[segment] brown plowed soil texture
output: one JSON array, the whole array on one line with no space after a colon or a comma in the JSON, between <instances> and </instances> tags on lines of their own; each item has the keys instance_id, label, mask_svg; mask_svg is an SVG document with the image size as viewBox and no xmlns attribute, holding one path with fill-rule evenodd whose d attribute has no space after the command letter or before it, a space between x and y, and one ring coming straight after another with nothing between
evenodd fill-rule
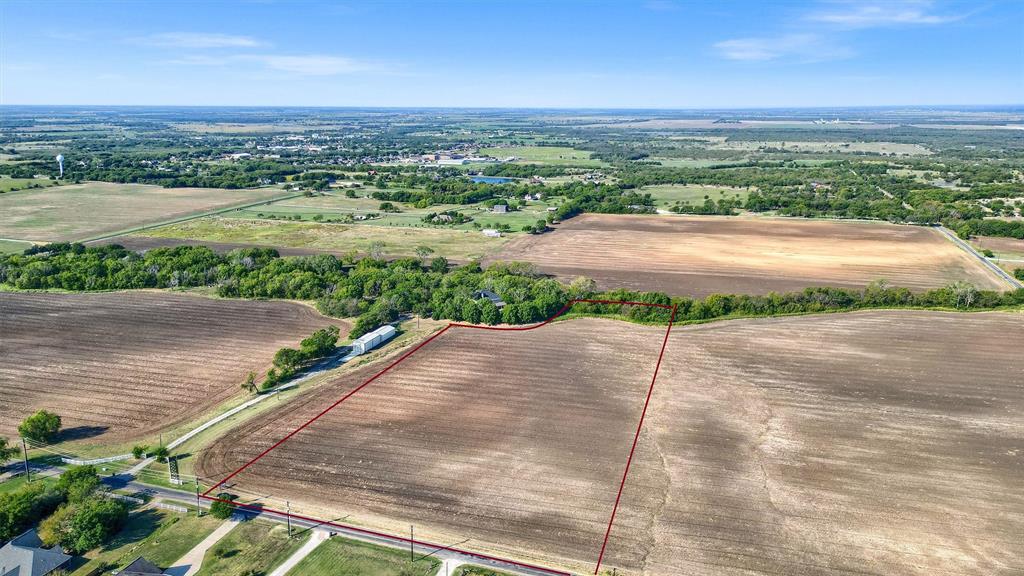
<instances>
[{"instance_id":1,"label":"brown plowed soil texture","mask_svg":"<svg viewBox=\"0 0 1024 576\"><path fill-rule=\"evenodd\" d=\"M1020 351L1024 349L1024 315L1017 313L957 313L881 311L707 324L674 329L610 541L605 566L627 574L800 575L827 574L929 575L942 574L1020 574L1024 569L1024 456L1024 373L1020 369ZM238 476L239 494L265 494L268 507L289 499L334 512L336 518L401 532L414 522L418 533L447 536L446 542L582 571L592 569L640 409L661 330L598 320L574 320L523 333L449 332ZM375 366L267 415L224 438L201 458L201 474L220 478L377 371Z\"/></svg>"},{"instance_id":2,"label":"brown plowed soil texture","mask_svg":"<svg viewBox=\"0 0 1024 576\"><path fill-rule=\"evenodd\" d=\"M701 297L714 293L760 294L792 291L814 286L859 288L881 278L894 285L920 291L963 280L983 289L1003 290L1006 286L980 264L936 231L928 228L868 222L827 221L775 218L669 217L614 215L582 215L560 224L554 232L512 240L492 260L532 261L544 272L568 280L581 275L594 279L602 289L626 288L634 290L661 291L671 295Z\"/></svg>"},{"instance_id":3,"label":"brown plowed soil texture","mask_svg":"<svg viewBox=\"0 0 1024 576\"><path fill-rule=\"evenodd\" d=\"M536 550L586 562L596 561L665 330L606 320L585 319L546 326L532 331L504 332L452 328L233 479L240 495L270 494L278 507L287 499L312 503L327 500L338 514L354 514L349 520L407 534L409 524L416 524L416 534L449 543L472 537L470 548L509 554ZM198 473L206 480L221 479L384 367L375 365L346 376L314 395L289 404L233 432L202 454Z\"/></svg>"},{"instance_id":4,"label":"brown plowed soil texture","mask_svg":"<svg viewBox=\"0 0 1024 576\"><path fill-rule=\"evenodd\" d=\"M283 346L294 346L315 330L333 323L346 330L343 322L325 317L308 306L295 303L213 299L183 294L148 292L123 292L91 294L0 293L0 435L13 436L21 419L37 410L45 408L62 416L65 439L90 438L105 442L129 441L184 422L241 392L240 384L250 370L258 373L269 367L274 353Z\"/></svg>"}]
</instances>

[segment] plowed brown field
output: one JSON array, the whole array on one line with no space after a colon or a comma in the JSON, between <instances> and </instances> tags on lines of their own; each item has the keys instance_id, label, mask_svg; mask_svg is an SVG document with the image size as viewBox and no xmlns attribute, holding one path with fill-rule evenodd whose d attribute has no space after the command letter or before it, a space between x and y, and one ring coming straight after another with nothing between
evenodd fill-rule
<instances>
[{"instance_id":1,"label":"plowed brown field","mask_svg":"<svg viewBox=\"0 0 1024 576\"><path fill-rule=\"evenodd\" d=\"M1014 574L1024 570L1024 499L1019 480L1024 476L1024 375L1020 370L1020 350L1024 349L1024 315L1017 313L968 314L889 311L727 322L674 330L610 541L606 565L634 574ZM661 329L586 318L519 333L455 331L443 335L235 478L231 490L276 509L289 499L293 510L400 533L415 522L417 535L465 548L582 571L592 570L660 342ZM216 482L380 369L374 365L230 433L200 457L200 474Z\"/></svg>"},{"instance_id":2,"label":"plowed brown field","mask_svg":"<svg viewBox=\"0 0 1024 576\"><path fill-rule=\"evenodd\" d=\"M869 222L827 221L776 218L668 217L613 215L583 215L562 223L554 233L524 237L510 242L491 260L518 260L535 263L542 271L568 280L581 275L595 279L601 287L661 291L669 294L702 297L712 293L760 294L798 290L811 286L861 287L881 278L893 285L919 290L944 286L955 281L967 281L982 289L1003 290L1006 285L934 229Z\"/></svg>"},{"instance_id":3,"label":"plowed brown field","mask_svg":"<svg viewBox=\"0 0 1024 576\"><path fill-rule=\"evenodd\" d=\"M212 299L182 294L138 292L90 294L0 293L0 435L12 436L22 418L41 408L61 414L66 438L92 437L105 442L129 441L183 422L241 392L240 384L249 370L259 372L268 367L275 351L282 346L292 346L318 328L342 322L321 316L312 308L296 303Z\"/></svg>"},{"instance_id":4,"label":"plowed brown field","mask_svg":"<svg viewBox=\"0 0 1024 576\"><path fill-rule=\"evenodd\" d=\"M584 319L517 333L459 329L448 331L233 479L239 495L268 494L281 498L258 500L269 507L283 507L285 498L311 515L319 503L329 503L330 517L352 513L348 520L402 533L416 523L416 534L449 543L472 537L472 548L519 556L536 550L574 559L596 560L666 328L644 327L608 320ZM220 480L382 368L371 365L231 433L202 454L197 470L205 480Z\"/></svg>"}]
</instances>

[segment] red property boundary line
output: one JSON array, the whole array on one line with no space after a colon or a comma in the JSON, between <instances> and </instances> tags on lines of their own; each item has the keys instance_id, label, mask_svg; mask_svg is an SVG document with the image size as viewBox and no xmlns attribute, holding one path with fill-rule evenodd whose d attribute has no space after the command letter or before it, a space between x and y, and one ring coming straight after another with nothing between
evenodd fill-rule
<instances>
[{"instance_id":1,"label":"red property boundary line","mask_svg":"<svg viewBox=\"0 0 1024 576\"><path fill-rule=\"evenodd\" d=\"M392 534L374 531L346 524L336 523L248 504L244 504L208 495L226 483L345 401L453 327L499 331L522 331L533 330L549 324L564 314L576 303L641 306L671 310L671 315L637 427L599 554L594 574L598 573L604 557L612 528L659 371L678 308L673 305L627 301L580 299L572 299L551 317L537 324L526 326L501 327L456 323L449 324L404 354L302 425L292 431L248 462L224 478L200 495L204 500L229 503L250 510L282 516L286 515L310 522L411 544L459 553L483 559L562 576L571 576L570 573L521 562Z\"/></svg>"}]
</instances>

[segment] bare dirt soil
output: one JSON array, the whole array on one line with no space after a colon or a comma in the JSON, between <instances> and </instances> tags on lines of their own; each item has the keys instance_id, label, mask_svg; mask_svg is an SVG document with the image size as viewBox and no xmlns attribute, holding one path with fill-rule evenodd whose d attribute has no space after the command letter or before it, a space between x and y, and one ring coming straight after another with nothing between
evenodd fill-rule
<instances>
[{"instance_id":1,"label":"bare dirt soil","mask_svg":"<svg viewBox=\"0 0 1024 576\"><path fill-rule=\"evenodd\" d=\"M595 279L601 287L660 291L675 295L701 297L714 293L760 294L798 290L811 286L861 287L881 278L893 285L919 290L941 287L955 281L967 281L982 289L1006 289L1000 280L935 230L922 227L890 225L885 223L767 218L583 215L560 224L556 232L535 236L528 236L509 242L492 260L519 260L535 263L542 271L567 280L580 275Z\"/></svg>"},{"instance_id":2,"label":"bare dirt soil","mask_svg":"<svg viewBox=\"0 0 1024 576\"><path fill-rule=\"evenodd\" d=\"M636 464L610 544L610 563L653 574L753 574L1006 575L1024 573L1024 490L1024 374L1019 367L1024 343L1024 315L1017 313L968 314L890 311L720 323L681 329L672 336Z\"/></svg>"},{"instance_id":3,"label":"bare dirt soil","mask_svg":"<svg viewBox=\"0 0 1024 576\"><path fill-rule=\"evenodd\" d=\"M887 575L1018 574L1024 569L1024 493L1019 489L1024 470L1024 377L1019 368L1024 341L1024 315L1017 313L955 313L887 311L715 323L674 329L612 535L605 566L626 574L883 574ZM417 533L456 545L585 572L592 571L649 379L661 329L585 318L522 333L449 332L238 476L231 490L272 507L290 504L329 518L405 533L413 522ZM367 367L234 431L201 455L201 475L219 479L376 372L380 365Z\"/></svg>"},{"instance_id":4,"label":"bare dirt soil","mask_svg":"<svg viewBox=\"0 0 1024 576\"><path fill-rule=\"evenodd\" d=\"M249 371L260 373L269 366L276 349L295 345L315 330L334 323L346 331L344 322L324 317L308 306L296 303L214 299L184 294L135 291L97 294L0 293L0 435L13 436L20 420L37 410L46 408L62 416L66 439L86 438L106 442L130 440L183 423L242 391L239 386Z\"/></svg>"},{"instance_id":5,"label":"bare dirt soil","mask_svg":"<svg viewBox=\"0 0 1024 576\"><path fill-rule=\"evenodd\" d=\"M466 542L469 548L530 559L535 554L583 561L578 568L596 560L666 328L584 318L517 333L453 328L237 476L232 491L270 507L282 507L287 499L293 508L406 534L413 523L419 536L449 543ZM197 469L204 480L220 480L349 391L384 366L373 364L230 433L202 454Z\"/></svg>"}]
</instances>

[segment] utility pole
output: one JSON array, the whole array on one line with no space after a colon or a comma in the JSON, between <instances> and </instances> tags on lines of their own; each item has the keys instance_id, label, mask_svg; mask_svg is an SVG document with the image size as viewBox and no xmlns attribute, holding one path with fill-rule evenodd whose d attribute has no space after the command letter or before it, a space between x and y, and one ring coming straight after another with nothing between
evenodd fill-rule
<instances>
[{"instance_id":1,"label":"utility pole","mask_svg":"<svg viewBox=\"0 0 1024 576\"><path fill-rule=\"evenodd\" d=\"M199 488L198 477L195 480L195 491L197 507L197 517L202 517L202 511Z\"/></svg>"},{"instance_id":2,"label":"utility pole","mask_svg":"<svg viewBox=\"0 0 1024 576\"><path fill-rule=\"evenodd\" d=\"M291 538L292 534L291 522L290 517L290 502L286 500L286 511L287 525L288 537Z\"/></svg>"},{"instance_id":3,"label":"utility pole","mask_svg":"<svg viewBox=\"0 0 1024 576\"><path fill-rule=\"evenodd\" d=\"M414 562L414 529L413 525L410 525L410 562Z\"/></svg>"},{"instance_id":4,"label":"utility pole","mask_svg":"<svg viewBox=\"0 0 1024 576\"><path fill-rule=\"evenodd\" d=\"M31 476L29 464L27 456L27 446L26 441L24 437L22 437L23 452L25 473L27 478L27 482L31 483Z\"/></svg>"}]
</instances>

